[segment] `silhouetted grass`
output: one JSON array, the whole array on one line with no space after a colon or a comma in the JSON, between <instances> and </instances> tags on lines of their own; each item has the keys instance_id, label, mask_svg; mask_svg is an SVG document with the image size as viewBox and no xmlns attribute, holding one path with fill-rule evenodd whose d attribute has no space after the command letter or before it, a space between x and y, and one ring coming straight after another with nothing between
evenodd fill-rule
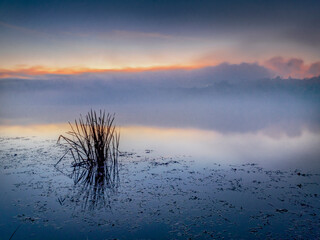
<instances>
[{"instance_id":1,"label":"silhouetted grass","mask_svg":"<svg viewBox=\"0 0 320 240\"><path fill-rule=\"evenodd\" d=\"M76 168L80 166L92 169L94 168L101 169L106 168L106 175L110 174L110 171L116 171L118 162L119 149L120 133L118 132L114 123L115 116L100 110L98 115L95 111L91 110L84 118L80 115L79 119L75 121L73 126L69 121L71 131L67 132L68 136L60 135L57 142L69 148L68 152L64 155L62 157L56 164L57 165L66 154L70 151L74 161L72 165Z\"/></svg>"}]
</instances>

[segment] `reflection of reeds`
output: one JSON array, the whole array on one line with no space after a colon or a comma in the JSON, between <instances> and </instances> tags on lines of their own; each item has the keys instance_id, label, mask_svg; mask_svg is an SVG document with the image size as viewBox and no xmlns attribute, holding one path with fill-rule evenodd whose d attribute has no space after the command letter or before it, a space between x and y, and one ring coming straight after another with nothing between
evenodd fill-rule
<instances>
[{"instance_id":1,"label":"reflection of reeds","mask_svg":"<svg viewBox=\"0 0 320 240\"><path fill-rule=\"evenodd\" d=\"M98 116L96 112L91 110L84 118L80 115L79 121L75 120L74 126L69 122L72 131L67 132L68 137L60 135L58 139L58 143L64 140L64 145L68 147L74 160L73 166L82 166L91 168L95 167L102 168L106 168L108 170L114 169L117 164L118 160L120 134L117 131L114 122L114 115L100 111Z\"/></svg>"},{"instance_id":2,"label":"reflection of reeds","mask_svg":"<svg viewBox=\"0 0 320 240\"><path fill-rule=\"evenodd\" d=\"M90 168L74 167L73 174L72 172L72 177L75 183L80 186L80 190L77 197L80 201L82 208L92 210L96 208L105 207L109 206L109 200L108 196L116 190L118 186L119 182L119 178L118 171L112 172L108 179L107 176L106 168L100 168L96 167Z\"/></svg>"},{"instance_id":3,"label":"reflection of reeds","mask_svg":"<svg viewBox=\"0 0 320 240\"><path fill-rule=\"evenodd\" d=\"M85 206L89 200L93 207L99 202L105 202L105 189L108 188L114 190L118 185L119 180L118 176L118 167L119 145L120 135L114 124L114 115L108 114L100 110L99 115L94 111L91 110L84 118L80 115L79 121L75 120L75 124L73 125L69 122L72 131L67 132L68 137L60 135L57 142L68 148L68 150L60 159L55 166L69 153L71 153L73 160L72 164L73 170L71 176L74 180L76 184L80 183L83 187L80 194L84 194Z\"/></svg>"}]
</instances>

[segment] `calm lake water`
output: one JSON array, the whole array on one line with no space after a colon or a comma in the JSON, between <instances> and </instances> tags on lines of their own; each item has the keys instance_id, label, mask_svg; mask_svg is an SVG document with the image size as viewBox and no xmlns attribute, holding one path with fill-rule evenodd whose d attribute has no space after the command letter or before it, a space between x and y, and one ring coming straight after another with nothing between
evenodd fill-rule
<instances>
[{"instance_id":1,"label":"calm lake water","mask_svg":"<svg viewBox=\"0 0 320 240\"><path fill-rule=\"evenodd\" d=\"M186 239L255 239L259 238L290 239L314 239L320 237L320 160L320 133L303 127L298 134L290 134L275 127L263 128L257 131L229 132L192 128L177 128L125 125L121 126L121 152L118 180L114 186L96 190L81 183L75 184L75 179L71 175L71 156L66 157L55 169L54 165L65 151L56 144L57 137L69 130L66 124L54 124L34 125L1 125L0 178L1 189L0 206L0 217L1 239L9 239L16 229L13 239Z\"/></svg>"}]
</instances>

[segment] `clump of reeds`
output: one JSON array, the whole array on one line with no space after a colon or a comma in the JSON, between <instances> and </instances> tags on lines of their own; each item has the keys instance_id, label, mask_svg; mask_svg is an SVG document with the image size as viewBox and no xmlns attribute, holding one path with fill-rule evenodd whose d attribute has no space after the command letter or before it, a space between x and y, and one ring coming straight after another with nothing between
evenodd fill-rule
<instances>
[{"instance_id":1,"label":"clump of reeds","mask_svg":"<svg viewBox=\"0 0 320 240\"><path fill-rule=\"evenodd\" d=\"M120 134L114 123L115 115L113 114L106 113L100 110L98 114L92 110L84 117L80 116L79 120L75 120L74 125L69 122L72 131L67 132L68 136L60 135L57 142L64 145L68 148L68 152L65 155L70 152L74 160L72 165L75 167L85 167L88 169L98 169L98 171L109 173L117 170L119 151L119 146ZM64 156L56 163L58 164Z\"/></svg>"}]
</instances>

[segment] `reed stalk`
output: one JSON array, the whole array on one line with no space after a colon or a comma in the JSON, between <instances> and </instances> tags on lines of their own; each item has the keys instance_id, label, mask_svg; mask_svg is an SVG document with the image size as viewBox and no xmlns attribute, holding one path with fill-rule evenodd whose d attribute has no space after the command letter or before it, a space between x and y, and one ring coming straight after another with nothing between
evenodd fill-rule
<instances>
[{"instance_id":1,"label":"reed stalk","mask_svg":"<svg viewBox=\"0 0 320 240\"><path fill-rule=\"evenodd\" d=\"M80 116L79 120L75 120L74 124L69 123L71 130L67 132L67 136L60 135L57 142L67 147L72 156L74 161L72 164L75 167L85 167L88 169L104 169L104 172L108 175L117 170L119 151L120 134L114 123L115 115L107 113L101 109L97 115L96 111L91 110L85 117ZM55 164L57 165L66 154Z\"/></svg>"}]
</instances>

